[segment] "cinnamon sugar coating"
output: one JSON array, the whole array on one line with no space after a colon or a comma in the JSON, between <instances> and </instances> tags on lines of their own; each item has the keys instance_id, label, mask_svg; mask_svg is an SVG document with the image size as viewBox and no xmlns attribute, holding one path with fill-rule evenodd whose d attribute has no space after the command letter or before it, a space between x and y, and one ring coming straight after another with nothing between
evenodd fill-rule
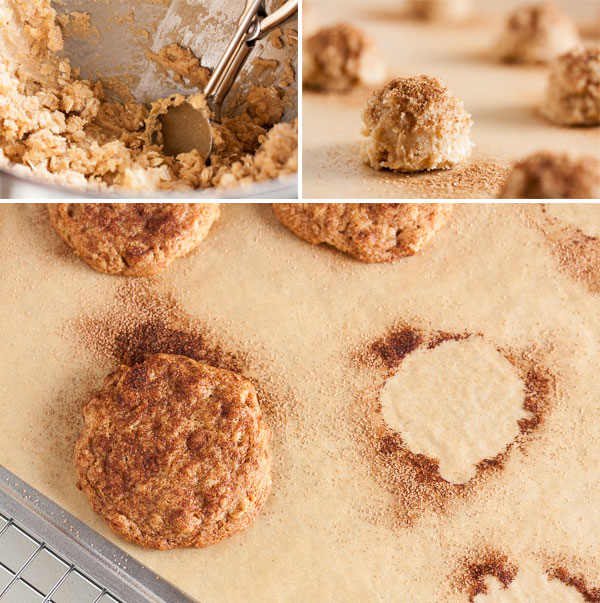
<instances>
[{"instance_id":1,"label":"cinnamon sugar coating","mask_svg":"<svg viewBox=\"0 0 600 603\"><path fill-rule=\"evenodd\" d=\"M505 62L526 63L546 63L576 46L580 43L579 33L573 20L554 3L543 3L521 7L514 11L507 20L504 32L498 43L496 51L499 58Z\"/></svg>"},{"instance_id":2,"label":"cinnamon sugar coating","mask_svg":"<svg viewBox=\"0 0 600 603\"><path fill-rule=\"evenodd\" d=\"M361 203L357 204L335 203L316 203L273 204L276 217L297 236L313 244L325 243L351 255L361 261L369 263L387 262L418 253L443 225L453 211L453 204L443 203L418 204L410 203Z\"/></svg>"},{"instance_id":3,"label":"cinnamon sugar coating","mask_svg":"<svg viewBox=\"0 0 600 603\"><path fill-rule=\"evenodd\" d=\"M573 158L568 155L542 151L516 163L508 178L499 198L513 199L524 198L565 199L600 198L600 160L592 156Z\"/></svg>"},{"instance_id":4,"label":"cinnamon sugar coating","mask_svg":"<svg viewBox=\"0 0 600 603\"><path fill-rule=\"evenodd\" d=\"M472 122L462 103L439 78L423 75L415 77L395 79L373 93L363 110L362 117L364 124L362 133L366 138L363 142L361 150L361 160L377 170L385 168L402 172L412 172L448 168L467 159L471 153L472 146L469 136Z\"/></svg>"},{"instance_id":5,"label":"cinnamon sugar coating","mask_svg":"<svg viewBox=\"0 0 600 603\"><path fill-rule=\"evenodd\" d=\"M114 204L76 204L60 203L48 205L50 221L53 227L79 257L100 272L130 276L147 276L160 273L174 260L187 254L206 237L213 223L220 216L220 205L207 203L201 204L174 203Z\"/></svg>"},{"instance_id":6,"label":"cinnamon sugar coating","mask_svg":"<svg viewBox=\"0 0 600 603\"><path fill-rule=\"evenodd\" d=\"M184 356L156 354L131 367L123 366L107 377L103 387L84 408L85 426L76 445L75 454L79 488L85 492L94 511L104 518L112 530L121 537L145 547L159 549L208 546L244 530L255 519L266 500L271 486L269 441L269 430L264 422L253 385L236 373L202 364Z\"/></svg>"},{"instance_id":7,"label":"cinnamon sugar coating","mask_svg":"<svg viewBox=\"0 0 600 603\"><path fill-rule=\"evenodd\" d=\"M553 62L547 90L545 102L542 109L545 116L552 121L560 125L573 126L595 126L600 125L600 46L584 48L577 48L561 56Z\"/></svg>"},{"instance_id":8,"label":"cinnamon sugar coating","mask_svg":"<svg viewBox=\"0 0 600 603\"><path fill-rule=\"evenodd\" d=\"M378 84L384 79L386 69L382 56L373 39L361 30L347 23L341 23L319 30L305 40L303 54L303 83L306 87L321 90L331 90L344 91L360 85Z\"/></svg>"}]
</instances>

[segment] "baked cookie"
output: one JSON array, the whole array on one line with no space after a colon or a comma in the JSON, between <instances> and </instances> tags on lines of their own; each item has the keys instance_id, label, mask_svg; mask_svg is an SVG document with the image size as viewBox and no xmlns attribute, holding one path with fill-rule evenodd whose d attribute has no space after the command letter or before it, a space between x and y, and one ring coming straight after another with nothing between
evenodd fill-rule
<instances>
[{"instance_id":1,"label":"baked cookie","mask_svg":"<svg viewBox=\"0 0 600 603\"><path fill-rule=\"evenodd\" d=\"M361 30L347 23L342 23L322 28L305 40L303 48L303 85L308 88L326 91L344 91L358 86L379 84L385 77L386 69L382 54L371 37Z\"/></svg>"},{"instance_id":2,"label":"baked cookie","mask_svg":"<svg viewBox=\"0 0 600 603\"><path fill-rule=\"evenodd\" d=\"M534 154L515 164L499 197L507 199L589 199L600 198L600 161L597 157L589 156L575 158L568 155L545 151Z\"/></svg>"},{"instance_id":3,"label":"baked cookie","mask_svg":"<svg viewBox=\"0 0 600 603\"><path fill-rule=\"evenodd\" d=\"M85 425L75 448L75 460L78 476L78 487L85 492L94 511L104 518L116 534L141 546L162 550L175 548L208 546L244 530L255 519L266 500L271 486L269 439L269 431L262 417L253 385L238 374L205 365L183 356L164 354L149 355L144 362L130 367L122 366L106 379L103 387L84 408Z\"/></svg>"},{"instance_id":4,"label":"baked cookie","mask_svg":"<svg viewBox=\"0 0 600 603\"><path fill-rule=\"evenodd\" d=\"M362 161L376 170L385 169L402 172L414 172L448 168L467 159L471 155L472 145L469 137L472 121L463 104L439 78L422 75L421 76L395 79L373 93L362 112L363 126L362 133L365 138L362 144L360 155Z\"/></svg>"},{"instance_id":5,"label":"baked cookie","mask_svg":"<svg viewBox=\"0 0 600 603\"><path fill-rule=\"evenodd\" d=\"M595 126L600 125L600 46L584 48L576 48L561 56L552 63L550 76L545 101L542 110L545 116L556 124L568 126Z\"/></svg>"},{"instance_id":6,"label":"baked cookie","mask_svg":"<svg viewBox=\"0 0 600 603\"><path fill-rule=\"evenodd\" d=\"M335 203L296 204L274 204L273 208L277 218L297 236L313 244L326 243L364 262L372 263L392 261L398 258L413 255L420 251L423 247L443 225L454 208L453 204L434 203L428 204L402 203L363 203L357 204Z\"/></svg>"},{"instance_id":7,"label":"baked cookie","mask_svg":"<svg viewBox=\"0 0 600 603\"><path fill-rule=\"evenodd\" d=\"M523 63L547 63L581 43L576 23L556 5L552 3L544 3L519 8L509 16L502 36L497 45L496 53L500 59L506 62Z\"/></svg>"},{"instance_id":8,"label":"baked cookie","mask_svg":"<svg viewBox=\"0 0 600 603\"><path fill-rule=\"evenodd\" d=\"M50 220L53 227L79 257L100 272L130 276L147 276L160 273L176 258L184 256L193 249L205 238L214 222L220 215L220 204L115 203L83 204L48 204Z\"/></svg>"}]
</instances>

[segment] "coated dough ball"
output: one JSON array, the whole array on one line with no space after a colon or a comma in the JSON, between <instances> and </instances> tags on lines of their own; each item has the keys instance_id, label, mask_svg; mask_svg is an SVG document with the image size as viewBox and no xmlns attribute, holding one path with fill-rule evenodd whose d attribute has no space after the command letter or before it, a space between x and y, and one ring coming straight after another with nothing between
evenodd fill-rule
<instances>
[{"instance_id":1,"label":"coated dough ball","mask_svg":"<svg viewBox=\"0 0 600 603\"><path fill-rule=\"evenodd\" d=\"M303 84L307 87L320 90L343 91L361 85L374 85L379 83L385 78L386 68L381 53L370 36L352 25L342 23L321 29L305 41L303 53Z\"/></svg>"},{"instance_id":2,"label":"coated dough ball","mask_svg":"<svg viewBox=\"0 0 600 603\"><path fill-rule=\"evenodd\" d=\"M506 62L529 63L546 63L581 43L576 25L559 7L551 3L547 3L518 8L508 19L504 33L498 44L497 52L499 57Z\"/></svg>"},{"instance_id":3,"label":"coated dough ball","mask_svg":"<svg viewBox=\"0 0 600 603\"><path fill-rule=\"evenodd\" d=\"M600 198L600 160L592 156L586 156L575 158L565 154L559 154L547 151L543 151L535 154L515 164L499 197L506 199L591 199Z\"/></svg>"},{"instance_id":4,"label":"coated dough ball","mask_svg":"<svg viewBox=\"0 0 600 603\"><path fill-rule=\"evenodd\" d=\"M437 21L451 21L463 19L467 17L472 13L473 5L472 0L407 0L407 7L409 15L421 19Z\"/></svg>"},{"instance_id":5,"label":"coated dough ball","mask_svg":"<svg viewBox=\"0 0 600 603\"><path fill-rule=\"evenodd\" d=\"M472 144L469 137L472 121L460 100L454 96L445 84L438 78L423 75L416 77L394 79L382 88L374 92L364 108L362 115L364 126L362 133L366 138L363 142L361 150L361 160L377 170L385 168L401 172L412 172L448 168L467 159L471 155Z\"/></svg>"},{"instance_id":6,"label":"coated dough ball","mask_svg":"<svg viewBox=\"0 0 600 603\"><path fill-rule=\"evenodd\" d=\"M577 48L559 57L552 65L543 112L550 120L558 124L568 126L595 126L600 125L600 46L585 48Z\"/></svg>"}]
</instances>

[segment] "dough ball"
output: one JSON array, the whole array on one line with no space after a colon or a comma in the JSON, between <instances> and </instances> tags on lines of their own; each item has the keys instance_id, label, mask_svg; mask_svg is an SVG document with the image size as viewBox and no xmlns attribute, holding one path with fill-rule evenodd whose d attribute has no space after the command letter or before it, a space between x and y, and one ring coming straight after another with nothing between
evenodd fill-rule
<instances>
[{"instance_id":1,"label":"dough ball","mask_svg":"<svg viewBox=\"0 0 600 603\"><path fill-rule=\"evenodd\" d=\"M303 83L306 87L319 90L342 91L361 85L376 85L385 78L386 68L381 53L370 36L352 25L342 23L321 29L304 41L303 56Z\"/></svg>"},{"instance_id":2,"label":"dough ball","mask_svg":"<svg viewBox=\"0 0 600 603\"><path fill-rule=\"evenodd\" d=\"M551 3L521 7L511 14L506 24L505 30L498 44L497 52L500 59L507 62L526 63L546 63L579 44L580 40L576 24L559 7Z\"/></svg>"},{"instance_id":3,"label":"dough ball","mask_svg":"<svg viewBox=\"0 0 600 603\"><path fill-rule=\"evenodd\" d=\"M600 125L600 46L585 48L577 48L561 56L552 63L550 75L543 112L550 120L558 124L568 126L595 126Z\"/></svg>"},{"instance_id":4,"label":"dough ball","mask_svg":"<svg viewBox=\"0 0 600 603\"><path fill-rule=\"evenodd\" d=\"M387 168L398 172L412 172L448 168L467 159L471 155L472 144L469 137L472 121L460 100L454 96L445 84L438 78L422 75L417 77L394 79L385 86L375 91L363 110L362 117L364 124L362 134L366 137L361 147L361 160L375 169Z\"/></svg>"},{"instance_id":5,"label":"dough ball","mask_svg":"<svg viewBox=\"0 0 600 603\"><path fill-rule=\"evenodd\" d=\"M410 16L420 19L439 21L447 21L460 20L469 16L472 12L473 6L473 0L407 0L407 9Z\"/></svg>"},{"instance_id":6,"label":"dough ball","mask_svg":"<svg viewBox=\"0 0 600 603\"><path fill-rule=\"evenodd\" d=\"M274 212L279 221L292 231L295 235L312 244L328 244L364 262L370 263L387 262L418 253L446 222L455 207L452 203L286 203L273 205Z\"/></svg>"},{"instance_id":7,"label":"dough ball","mask_svg":"<svg viewBox=\"0 0 600 603\"><path fill-rule=\"evenodd\" d=\"M544 151L535 154L515 164L499 197L506 199L563 199L600 198L600 160L592 156L574 157L568 155Z\"/></svg>"}]
</instances>

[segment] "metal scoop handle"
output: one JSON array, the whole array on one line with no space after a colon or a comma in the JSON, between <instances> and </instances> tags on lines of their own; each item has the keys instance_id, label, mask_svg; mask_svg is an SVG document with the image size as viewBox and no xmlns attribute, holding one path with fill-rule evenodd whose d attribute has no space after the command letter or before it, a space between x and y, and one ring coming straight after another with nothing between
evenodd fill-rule
<instances>
[{"instance_id":1,"label":"metal scoop handle","mask_svg":"<svg viewBox=\"0 0 600 603\"><path fill-rule=\"evenodd\" d=\"M238 27L229 45L214 70L204 90L208 104L214 114L216 121L220 119L221 104L229 92L256 41L264 37L267 33L275 28L297 12L298 6L298 0L288 0L285 4L268 16L259 15L264 0L246 0L246 6L238 22Z\"/></svg>"}]
</instances>

